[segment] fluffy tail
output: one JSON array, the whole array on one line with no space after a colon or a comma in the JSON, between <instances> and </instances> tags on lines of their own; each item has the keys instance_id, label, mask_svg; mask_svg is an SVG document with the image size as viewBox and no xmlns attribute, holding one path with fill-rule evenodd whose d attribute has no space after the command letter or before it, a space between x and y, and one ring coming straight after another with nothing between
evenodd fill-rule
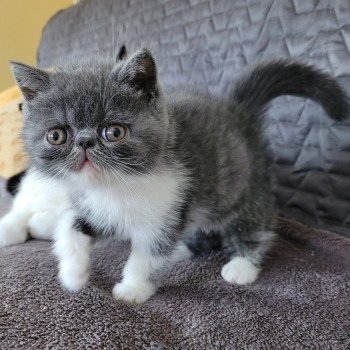
<instances>
[{"instance_id":1,"label":"fluffy tail","mask_svg":"<svg viewBox=\"0 0 350 350\"><path fill-rule=\"evenodd\" d=\"M349 116L350 106L349 98L334 78L310 66L299 63L286 60L279 60L257 66L252 72L238 81L234 90L234 98L236 103L244 105L245 108L255 113L259 113L269 101L277 97L283 95L294 95L309 98L321 104L327 113L332 119L339 120L344 120Z\"/></svg>"}]
</instances>

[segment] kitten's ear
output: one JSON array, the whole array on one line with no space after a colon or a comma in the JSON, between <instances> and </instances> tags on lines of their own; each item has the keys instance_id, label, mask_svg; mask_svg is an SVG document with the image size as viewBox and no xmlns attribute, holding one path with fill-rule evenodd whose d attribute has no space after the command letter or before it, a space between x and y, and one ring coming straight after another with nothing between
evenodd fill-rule
<instances>
[{"instance_id":1,"label":"kitten's ear","mask_svg":"<svg viewBox=\"0 0 350 350\"><path fill-rule=\"evenodd\" d=\"M10 62L12 72L15 79L23 95L26 100L31 100L36 97L39 92L43 91L48 88L49 84L49 74L42 70L21 63L15 62Z\"/></svg>"},{"instance_id":2,"label":"kitten's ear","mask_svg":"<svg viewBox=\"0 0 350 350\"><path fill-rule=\"evenodd\" d=\"M118 62L119 61L126 59L127 55L127 50L125 44L123 44L120 49L118 54L117 57L116 61Z\"/></svg>"},{"instance_id":3,"label":"kitten's ear","mask_svg":"<svg viewBox=\"0 0 350 350\"><path fill-rule=\"evenodd\" d=\"M157 85L157 72L156 65L154 59L149 50L143 49L138 51L132 55L126 61L121 69L118 74L118 78L121 83L125 83L137 90L144 92L149 98L156 96L158 88Z\"/></svg>"}]
</instances>

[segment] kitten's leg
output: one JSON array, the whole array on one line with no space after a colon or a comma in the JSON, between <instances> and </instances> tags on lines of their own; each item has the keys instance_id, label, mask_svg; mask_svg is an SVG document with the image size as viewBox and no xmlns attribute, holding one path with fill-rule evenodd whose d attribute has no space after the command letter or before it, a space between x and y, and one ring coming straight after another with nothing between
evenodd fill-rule
<instances>
[{"instance_id":1,"label":"kitten's leg","mask_svg":"<svg viewBox=\"0 0 350 350\"><path fill-rule=\"evenodd\" d=\"M72 291L78 291L84 287L89 278L91 242L91 238L83 232L83 227L78 222L75 214L73 210L68 210L63 213L54 235L55 240L54 251L59 260L59 278L63 286Z\"/></svg>"},{"instance_id":2,"label":"kitten's leg","mask_svg":"<svg viewBox=\"0 0 350 350\"><path fill-rule=\"evenodd\" d=\"M16 206L0 220L0 247L1 247L23 243L28 239L27 224L28 220L32 214L31 210L28 208L17 208Z\"/></svg>"},{"instance_id":3,"label":"kitten's leg","mask_svg":"<svg viewBox=\"0 0 350 350\"><path fill-rule=\"evenodd\" d=\"M193 255L193 252L192 252L184 241L180 240L181 241L178 241L170 257L171 264L172 263L174 263L182 261L191 259Z\"/></svg>"},{"instance_id":4,"label":"kitten's leg","mask_svg":"<svg viewBox=\"0 0 350 350\"><path fill-rule=\"evenodd\" d=\"M28 173L22 178L19 190L14 199L11 211L0 220L0 246L14 245L25 242L28 238L28 231L33 238L47 239L51 239L53 231L57 221L61 214L68 206L65 189L54 181L40 176L34 171L28 170Z\"/></svg>"},{"instance_id":5,"label":"kitten's leg","mask_svg":"<svg viewBox=\"0 0 350 350\"><path fill-rule=\"evenodd\" d=\"M183 247L180 242L178 246L173 242L169 242L160 244L155 242L151 242L147 244L137 245L133 245L131 254L123 270L123 277L121 282L116 284L113 289L113 296L117 299L132 303L142 303L148 300L156 291L162 274L167 267L173 262L178 261L179 255L177 249L181 251Z\"/></svg>"},{"instance_id":6,"label":"kitten's leg","mask_svg":"<svg viewBox=\"0 0 350 350\"><path fill-rule=\"evenodd\" d=\"M156 291L157 287L153 281L151 281L151 277L152 273L163 266L165 261L162 257L153 257L145 252L133 250L123 270L123 277L122 282L116 284L113 289L113 296L117 299L132 303L142 303L148 300Z\"/></svg>"},{"instance_id":7,"label":"kitten's leg","mask_svg":"<svg viewBox=\"0 0 350 350\"><path fill-rule=\"evenodd\" d=\"M13 207L10 212L0 219L0 247L19 244L24 242L29 238L29 233L32 238L51 240L57 223L65 208L64 206L58 206L49 210L42 210L38 207L34 209L29 204L25 205L19 204L21 197L19 196L16 200ZM42 196L45 200L44 195Z\"/></svg>"},{"instance_id":8,"label":"kitten's leg","mask_svg":"<svg viewBox=\"0 0 350 350\"><path fill-rule=\"evenodd\" d=\"M236 226L234 232L231 232L224 237L225 247L236 251L229 262L222 267L221 274L222 276L227 282L242 285L252 283L256 280L261 270L261 264L266 254L273 242L275 235L272 231L264 230L244 231L238 226Z\"/></svg>"},{"instance_id":9,"label":"kitten's leg","mask_svg":"<svg viewBox=\"0 0 350 350\"><path fill-rule=\"evenodd\" d=\"M18 192L12 202L11 210L5 215L0 219L0 247L19 244L25 242L28 238L27 223L32 214L31 206L27 205L29 197L28 192L23 186L19 188ZM8 195L8 201L11 201L12 196ZM32 189L34 186L31 186Z\"/></svg>"},{"instance_id":10,"label":"kitten's leg","mask_svg":"<svg viewBox=\"0 0 350 350\"><path fill-rule=\"evenodd\" d=\"M172 254L171 258L172 262L176 262L190 259L195 255L206 254L214 250L218 250L222 248L222 236L219 232L215 231L205 232L201 230L198 230L193 232L186 232L182 240L178 242Z\"/></svg>"},{"instance_id":11,"label":"kitten's leg","mask_svg":"<svg viewBox=\"0 0 350 350\"><path fill-rule=\"evenodd\" d=\"M214 250L218 250L222 248L222 235L217 231L213 231L205 232L199 229L193 232L187 232L183 238L188 250L194 254L192 255L197 255L206 254Z\"/></svg>"}]
</instances>

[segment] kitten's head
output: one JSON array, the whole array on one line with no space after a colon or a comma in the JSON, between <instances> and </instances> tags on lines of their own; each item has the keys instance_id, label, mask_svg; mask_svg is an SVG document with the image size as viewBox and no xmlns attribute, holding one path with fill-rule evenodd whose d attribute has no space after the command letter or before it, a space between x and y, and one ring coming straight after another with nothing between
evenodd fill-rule
<instances>
[{"instance_id":1,"label":"kitten's head","mask_svg":"<svg viewBox=\"0 0 350 350\"><path fill-rule=\"evenodd\" d=\"M100 174L121 172L125 174L150 172L162 156L167 144L168 126L168 118L162 93L158 82L155 62L150 52L144 48L120 63L110 62L100 59L94 59L72 63L59 67L53 72L44 71L19 63L11 63L12 71L25 99L23 109L25 122L23 134L26 147L34 166L41 171L52 176L62 176L66 174Z\"/></svg>"}]
</instances>

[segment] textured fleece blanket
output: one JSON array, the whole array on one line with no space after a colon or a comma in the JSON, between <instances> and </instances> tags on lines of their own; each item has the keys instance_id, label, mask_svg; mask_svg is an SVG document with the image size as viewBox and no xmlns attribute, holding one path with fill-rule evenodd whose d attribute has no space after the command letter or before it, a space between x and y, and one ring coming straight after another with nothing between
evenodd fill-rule
<instances>
[{"instance_id":1,"label":"textured fleece blanket","mask_svg":"<svg viewBox=\"0 0 350 350\"><path fill-rule=\"evenodd\" d=\"M350 240L330 232L316 231L298 223L280 219L277 229L281 237L272 251L260 278L251 286L229 286L220 276L221 266L229 259L224 252L216 252L177 264L168 273L165 284L151 300L140 306L131 306L113 300L111 293L112 286L120 277L121 271L128 254L128 245L117 243L100 245L94 249L91 280L86 288L78 294L70 294L58 285L56 262L51 252L51 243L42 241L30 241L22 245L0 249L0 349L211 349L350 349Z\"/></svg>"}]
</instances>

